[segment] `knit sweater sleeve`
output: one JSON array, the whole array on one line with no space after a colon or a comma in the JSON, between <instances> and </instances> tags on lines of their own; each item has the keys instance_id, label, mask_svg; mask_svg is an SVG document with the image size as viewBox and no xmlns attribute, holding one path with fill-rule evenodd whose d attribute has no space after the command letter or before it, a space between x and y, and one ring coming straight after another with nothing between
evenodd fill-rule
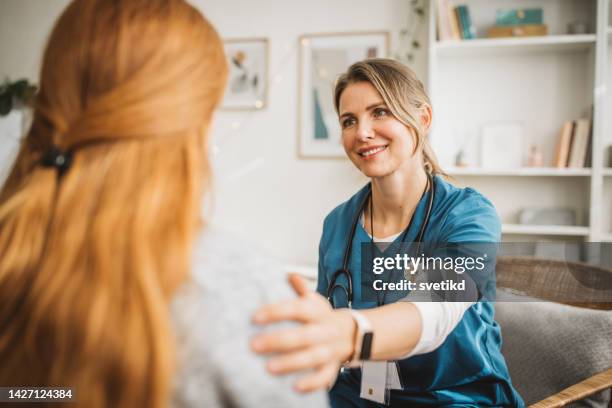
<instances>
[{"instance_id":1,"label":"knit sweater sleeve","mask_svg":"<svg viewBox=\"0 0 612 408\"><path fill-rule=\"evenodd\" d=\"M249 344L252 337L263 330L277 330L279 325L263 328L252 324L251 317L254 311L263 304L276 302L294 297L281 266L263 255L250 245L219 233L207 233L197 245L191 280L183 286L173 301L172 315L176 333L178 372L175 380L172 406L176 408L203 407L323 407L329 404L325 393L298 394L291 387L297 376L273 376L265 370L266 359L251 351Z\"/></svg>"}]
</instances>

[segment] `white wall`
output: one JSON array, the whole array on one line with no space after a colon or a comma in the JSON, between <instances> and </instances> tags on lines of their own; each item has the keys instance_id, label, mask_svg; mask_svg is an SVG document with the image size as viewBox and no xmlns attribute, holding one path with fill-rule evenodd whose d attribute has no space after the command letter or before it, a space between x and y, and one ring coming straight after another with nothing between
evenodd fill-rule
<instances>
[{"instance_id":1,"label":"white wall","mask_svg":"<svg viewBox=\"0 0 612 408\"><path fill-rule=\"evenodd\" d=\"M368 30L388 30L392 33L391 50L397 49L399 31L408 22L409 0L380 0L375 2L362 0L315 0L303 1L269 0L256 2L247 0L194 0L193 4L199 7L225 38L264 37L269 38L271 82L267 109L251 112L218 112L212 131L217 153L214 158L216 173L214 200L214 221L258 241L264 248L289 263L316 264L318 243L323 218L335 206L346 199L366 182L363 176L346 160L303 160L297 158L297 48L299 35L309 33L344 32ZM68 1L64 0L0 0L0 75L7 75L13 79L25 75L35 80L44 42L54 20ZM417 53L415 69L425 82L426 57L424 50ZM422 44L426 44L427 27L423 27Z\"/></svg>"},{"instance_id":2,"label":"white wall","mask_svg":"<svg viewBox=\"0 0 612 408\"><path fill-rule=\"evenodd\" d=\"M68 0L0 0L0 78L3 82L6 76L13 80L24 77L37 82L42 52L48 36L56 19L64 8L69 2Z\"/></svg>"}]
</instances>

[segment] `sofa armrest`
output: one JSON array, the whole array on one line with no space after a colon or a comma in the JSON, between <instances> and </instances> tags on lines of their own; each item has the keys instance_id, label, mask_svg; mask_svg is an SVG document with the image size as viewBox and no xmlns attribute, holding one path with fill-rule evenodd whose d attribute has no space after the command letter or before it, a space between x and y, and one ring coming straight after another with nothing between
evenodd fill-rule
<instances>
[{"instance_id":1,"label":"sofa armrest","mask_svg":"<svg viewBox=\"0 0 612 408\"><path fill-rule=\"evenodd\" d=\"M597 374L585 380L571 386L530 406L532 408L553 408L562 407L570 403L584 398L595 393L612 387L612 367L607 370Z\"/></svg>"}]
</instances>

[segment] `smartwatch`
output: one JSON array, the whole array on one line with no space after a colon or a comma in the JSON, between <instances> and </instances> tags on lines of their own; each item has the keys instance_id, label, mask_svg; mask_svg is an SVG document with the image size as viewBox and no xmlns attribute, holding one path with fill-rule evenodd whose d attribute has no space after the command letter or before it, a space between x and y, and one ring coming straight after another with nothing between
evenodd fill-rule
<instances>
[{"instance_id":1,"label":"smartwatch","mask_svg":"<svg viewBox=\"0 0 612 408\"><path fill-rule=\"evenodd\" d=\"M351 361L362 361L369 360L371 356L371 351L374 333L370 321L360 312L352 309L348 309L357 325L357 332L355 337L354 350L355 351Z\"/></svg>"}]
</instances>

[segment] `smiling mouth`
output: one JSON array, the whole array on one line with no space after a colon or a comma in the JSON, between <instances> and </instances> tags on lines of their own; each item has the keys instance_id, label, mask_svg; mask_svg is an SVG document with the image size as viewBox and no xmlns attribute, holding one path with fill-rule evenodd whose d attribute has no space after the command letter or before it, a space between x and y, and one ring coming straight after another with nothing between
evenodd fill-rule
<instances>
[{"instance_id":1,"label":"smiling mouth","mask_svg":"<svg viewBox=\"0 0 612 408\"><path fill-rule=\"evenodd\" d=\"M364 158L368 158L372 157L381 152L385 150L386 150L387 146L379 146L381 147L376 147L359 153L360 156Z\"/></svg>"}]
</instances>

